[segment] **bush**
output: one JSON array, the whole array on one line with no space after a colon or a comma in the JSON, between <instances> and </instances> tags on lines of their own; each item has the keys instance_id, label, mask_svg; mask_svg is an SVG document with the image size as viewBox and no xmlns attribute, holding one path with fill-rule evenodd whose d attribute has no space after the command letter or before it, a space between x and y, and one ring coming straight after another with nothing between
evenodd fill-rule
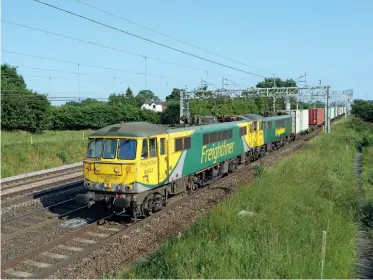
<instances>
[{"instance_id":1,"label":"bush","mask_svg":"<svg viewBox=\"0 0 373 280\"><path fill-rule=\"evenodd\" d=\"M355 100L353 105L351 106L352 108L351 113L352 111L352 114L360 118L365 121L369 122L373 122L373 101L357 100Z\"/></svg>"},{"instance_id":2,"label":"bush","mask_svg":"<svg viewBox=\"0 0 373 280\"><path fill-rule=\"evenodd\" d=\"M50 117L51 105L46 95L42 95L28 90L22 77L17 72L15 68L5 64L1 66L1 89L2 93L1 104L2 113L1 124L3 130L23 130L33 132L38 132L50 128Z\"/></svg>"},{"instance_id":3,"label":"bush","mask_svg":"<svg viewBox=\"0 0 373 280\"><path fill-rule=\"evenodd\" d=\"M54 112L52 120L52 129L57 130L75 130L94 129L98 129L111 124L122 122L147 121L153 123L159 123L159 114L152 111L144 110L130 105L122 104L109 105L108 103L94 103L83 106L66 105L54 108Z\"/></svg>"}]
</instances>

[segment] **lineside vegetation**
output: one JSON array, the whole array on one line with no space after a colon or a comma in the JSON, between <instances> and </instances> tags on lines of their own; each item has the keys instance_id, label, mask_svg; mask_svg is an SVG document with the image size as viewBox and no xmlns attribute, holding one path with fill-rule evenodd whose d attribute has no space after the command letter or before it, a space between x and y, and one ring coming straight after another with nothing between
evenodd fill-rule
<instances>
[{"instance_id":1,"label":"lineside vegetation","mask_svg":"<svg viewBox=\"0 0 373 280\"><path fill-rule=\"evenodd\" d=\"M16 175L55 167L72 163L81 162L86 152L87 146L87 135L91 132L88 130L84 131L46 131L41 134L32 134L24 131L6 132L1 132L1 178L3 178ZM84 132L84 141L83 139Z\"/></svg>"},{"instance_id":2,"label":"lineside vegetation","mask_svg":"<svg viewBox=\"0 0 373 280\"><path fill-rule=\"evenodd\" d=\"M230 199L221 203L208 215L197 220L184 234L180 239L176 238L171 239L158 250L145 262L138 263L129 270L116 276L118 278L273 278L320 278L322 237L323 230L327 232L326 255L324 271L324 278L354 278L355 272L357 223L356 214L360 198L352 162L356 152L356 144L364 138L370 139L373 130L357 119L341 121L333 126L331 135L321 135L309 141L307 148L283 160L274 167L263 170L251 184L241 189ZM237 214L244 209L248 215L241 216ZM372 152L370 147L366 153Z\"/></svg>"}]
</instances>

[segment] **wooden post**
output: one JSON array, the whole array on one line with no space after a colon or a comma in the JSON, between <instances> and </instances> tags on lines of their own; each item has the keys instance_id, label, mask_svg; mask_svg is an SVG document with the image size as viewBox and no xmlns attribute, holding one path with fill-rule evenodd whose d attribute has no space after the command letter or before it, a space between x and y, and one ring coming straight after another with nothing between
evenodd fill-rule
<instances>
[{"instance_id":1,"label":"wooden post","mask_svg":"<svg viewBox=\"0 0 373 280\"><path fill-rule=\"evenodd\" d=\"M321 277L319 278L323 279L324 273L325 254L326 250L326 231L323 231L322 246L322 251L321 268Z\"/></svg>"}]
</instances>

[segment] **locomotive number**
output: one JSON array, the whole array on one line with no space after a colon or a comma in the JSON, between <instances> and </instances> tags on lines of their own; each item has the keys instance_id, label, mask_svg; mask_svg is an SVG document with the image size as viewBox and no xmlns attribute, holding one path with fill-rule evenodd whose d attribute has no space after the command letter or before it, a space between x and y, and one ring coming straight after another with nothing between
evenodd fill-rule
<instances>
[{"instance_id":1,"label":"locomotive number","mask_svg":"<svg viewBox=\"0 0 373 280\"><path fill-rule=\"evenodd\" d=\"M146 175L153 172L153 168L149 168L149 169L144 170L144 175Z\"/></svg>"}]
</instances>

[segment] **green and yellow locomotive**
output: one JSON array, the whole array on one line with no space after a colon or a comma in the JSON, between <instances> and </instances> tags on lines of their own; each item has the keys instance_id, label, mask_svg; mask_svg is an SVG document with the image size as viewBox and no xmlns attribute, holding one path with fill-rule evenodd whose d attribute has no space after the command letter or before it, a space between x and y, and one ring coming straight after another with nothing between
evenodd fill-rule
<instances>
[{"instance_id":1,"label":"green and yellow locomotive","mask_svg":"<svg viewBox=\"0 0 373 280\"><path fill-rule=\"evenodd\" d=\"M177 128L166 128L158 125L141 122L115 124L103 128L89 135L88 152L83 164L84 172L84 183L88 191L84 194L77 195L76 199L78 203L85 205L91 205L97 202L104 202L114 213L127 214L135 218L148 215L159 210L165 206L169 197L183 193L189 193L227 174L235 171L238 165L252 161L262 156L265 152L278 147L291 140L292 134L291 116L283 116L264 118L258 115L246 115L235 121Z\"/></svg>"}]
</instances>

